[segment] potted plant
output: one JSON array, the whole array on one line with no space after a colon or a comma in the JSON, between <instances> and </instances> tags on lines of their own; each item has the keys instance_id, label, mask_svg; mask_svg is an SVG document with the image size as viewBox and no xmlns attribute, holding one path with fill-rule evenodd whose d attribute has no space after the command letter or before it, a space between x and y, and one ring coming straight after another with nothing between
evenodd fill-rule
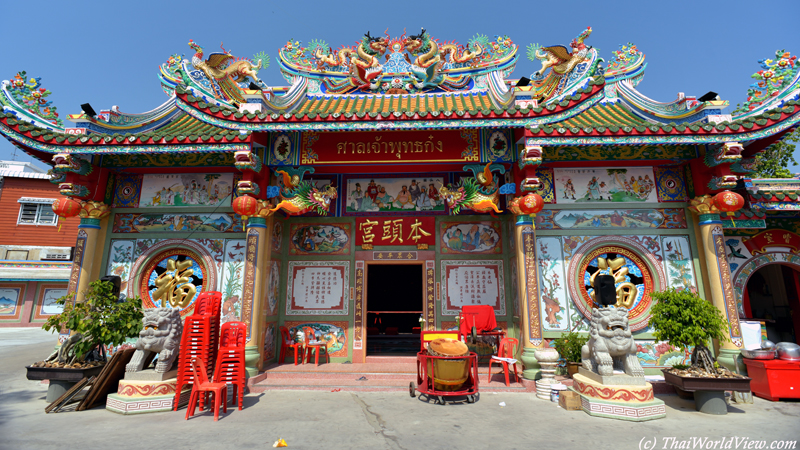
<instances>
[{"instance_id":1,"label":"potted plant","mask_svg":"<svg viewBox=\"0 0 800 450\"><path fill-rule=\"evenodd\" d=\"M139 296L120 300L114 293L114 285L110 282L97 280L91 283L82 303L74 303L74 293L59 298L56 303L63 306L62 313L49 317L42 327L48 331L70 330L72 334L61 346L46 359L28 366L27 378L31 380L49 379L52 392L48 391L48 401L54 401L53 396L85 377L99 374L105 361L105 345L117 346L125 343L126 339L137 337L141 329L143 314L141 310L142 304Z\"/></svg>"},{"instance_id":2,"label":"potted plant","mask_svg":"<svg viewBox=\"0 0 800 450\"><path fill-rule=\"evenodd\" d=\"M567 372L570 377L577 373L581 364L581 348L588 340L588 336L584 336L571 330L570 332L552 341L551 346L556 349L561 356L566 361Z\"/></svg>"},{"instance_id":3,"label":"potted plant","mask_svg":"<svg viewBox=\"0 0 800 450\"><path fill-rule=\"evenodd\" d=\"M713 414L727 414L727 408L724 398L724 390L749 391L750 378L734 373L718 364L712 355L707 345L713 338L723 342L729 340L726 331L728 323L717 308L694 292L672 288L665 291L650 293L653 302L649 324L654 330L654 337L658 340L667 342L674 347L683 348L693 347L690 366L677 366L663 370L666 382L684 391L693 392L697 409L702 412Z\"/></svg>"}]
</instances>

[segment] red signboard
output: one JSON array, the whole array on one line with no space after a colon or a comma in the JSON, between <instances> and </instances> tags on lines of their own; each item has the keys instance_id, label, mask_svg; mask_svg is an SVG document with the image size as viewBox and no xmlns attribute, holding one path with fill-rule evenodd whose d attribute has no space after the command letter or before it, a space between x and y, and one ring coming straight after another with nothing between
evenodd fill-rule
<instances>
[{"instance_id":1,"label":"red signboard","mask_svg":"<svg viewBox=\"0 0 800 450\"><path fill-rule=\"evenodd\" d=\"M750 238L745 238L743 242L745 246L753 255L766 252L768 247L787 247L796 253L800 250L800 236L792 232L778 229L769 230L763 231Z\"/></svg>"},{"instance_id":2,"label":"red signboard","mask_svg":"<svg viewBox=\"0 0 800 450\"><path fill-rule=\"evenodd\" d=\"M422 244L435 245L435 217L377 217L375 218L356 218L356 245L413 245Z\"/></svg>"},{"instance_id":3,"label":"red signboard","mask_svg":"<svg viewBox=\"0 0 800 450\"><path fill-rule=\"evenodd\" d=\"M426 131L341 132L333 133L303 132L301 148L301 164L383 163L459 162L478 162L480 157L480 146L477 130L434 130Z\"/></svg>"}]
</instances>

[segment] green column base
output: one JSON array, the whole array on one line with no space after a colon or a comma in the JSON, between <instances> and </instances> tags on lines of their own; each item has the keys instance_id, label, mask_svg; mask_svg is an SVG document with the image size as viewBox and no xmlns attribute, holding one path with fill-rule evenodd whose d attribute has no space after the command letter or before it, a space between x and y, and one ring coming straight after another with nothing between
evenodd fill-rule
<instances>
[{"instance_id":1,"label":"green column base","mask_svg":"<svg viewBox=\"0 0 800 450\"><path fill-rule=\"evenodd\" d=\"M719 354L717 357L719 364L735 373L746 374L746 367L742 361L741 352L739 349L720 349Z\"/></svg>"},{"instance_id":2,"label":"green column base","mask_svg":"<svg viewBox=\"0 0 800 450\"><path fill-rule=\"evenodd\" d=\"M258 364L260 356L259 350L257 346L245 346L245 366L248 377L252 377L258 375Z\"/></svg>"},{"instance_id":3,"label":"green column base","mask_svg":"<svg viewBox=\"0 0 800 450\"><path fill-rule=\"evenodd\" d=\"M522 374L524 379L533 380L541 379L541 367L534 355L535 348L524 347L520 359L523 363L524 369Z\"/></svg>"}]
</instances>

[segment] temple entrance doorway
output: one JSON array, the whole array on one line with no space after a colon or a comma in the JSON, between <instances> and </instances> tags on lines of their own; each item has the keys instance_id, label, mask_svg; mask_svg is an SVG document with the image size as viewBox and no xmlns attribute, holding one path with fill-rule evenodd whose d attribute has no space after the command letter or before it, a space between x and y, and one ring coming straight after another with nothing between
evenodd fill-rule
<instances>
[{"instance_id":1,"label":"temple entrance doorway","mask_svg":"<svg viewBox=\"0 0 800 450\"><path fill-rule=\"evenodd\" d=\"M749 318L760 319L766 319L765 325L768 339L776 343L781 342L797 342L800 334L800 273L789 266L777 264L773 264L762 267L753 274L747 282L746 291L744 300L745 312Z\"/></svg>"},{"instance_id":2,"label":"temple entrance doorway","mask_svg":"<svg viewBox=\"0 0 800 450\"><path fill-rule=\"evenodd\" d=\"M423 314L424 274L423 265L418 263L410 264L374 264L367 264L366 319L366 356L415 356L419 349L420 318Z\"/></svg>"}]
</instances>

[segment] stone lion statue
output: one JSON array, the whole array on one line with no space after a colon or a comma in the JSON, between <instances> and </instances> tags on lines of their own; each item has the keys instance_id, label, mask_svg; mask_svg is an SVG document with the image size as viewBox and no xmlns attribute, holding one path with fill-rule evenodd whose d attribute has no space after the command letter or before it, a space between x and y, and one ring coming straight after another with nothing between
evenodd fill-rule
<instances>
[{"instance_id":1,"label":"stone lion statue","mask_svg":"<svg viewBox=\"0 0 800 450\"><path fill-rule=\"evenodd\" d=\"M622 307L608 306L593 309L590 327L590 336L588 342L582 347L581 354L583 367L602 376L612 376L614 368L623 370L628 375L636 377L644 377L644 371L637 357L637 348L629 326L628 310Z\"/></svg>"},{"instance_id":2,"label":"stone lion statue","mask_svg":"<svg viewBox=\"0 0 800 450\"><path fill-rule=\"evenodd\" d=\"M156 354L158 358L155 368L156 373L165 373L171 370L177 359L183 325L180 314L180 310L169 307L154 308L144 309L143 328L135 345L136 350L131 360L126 367L126 372L136 372L141 371L149 367Z\"/></svg>"}]
</instances>

